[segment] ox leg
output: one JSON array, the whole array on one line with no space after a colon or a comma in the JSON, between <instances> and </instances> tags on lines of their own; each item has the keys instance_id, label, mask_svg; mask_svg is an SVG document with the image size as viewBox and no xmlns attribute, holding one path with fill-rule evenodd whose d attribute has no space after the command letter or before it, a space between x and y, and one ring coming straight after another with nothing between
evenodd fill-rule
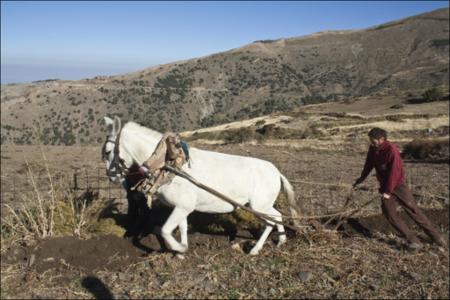
<instances>
[{"instance_id":1,"label":"ox leg","mask_svg":"<svg viewBox=\"0 0 450 300\"><path fill-rule=\"evenodd\" d=\"M273 228L273 222L267 221L268 224L265 229L261 236L255 245L251 250L249 254L252 255L257 255L262 248L266 240L271 232ZM286 242L286 237L284 227L285 226L277 224L277 230L279 233L279 237L278 246ZM272 216L275 220L280 221L282 221L281 215L282 214L272 207L266 211L266 213Z\"/></svg>"},{"instance_id":2,"label":"ox leg","mask_svg":"<svg viewBox=\"0 0 450 300\"><path fill-rule=\"evenodd\" d=\"M286 235L284 226L280 224L276 224L277 229L279 237L278 238L278 239L277 248L286 242ZM273 216L276 221L282 222L282 216L280 212L274 208L272 206L271 211Z\"/></svg>"},{"instance_id":3,"label":"ox leg","mask_svg":"<svg viewBox=\"0 0 450 300\"><path fill-rule=\"evenodd\" d=\"M171 214L163 226L161 230L162 237L163 237L167 245L171 250L182 253L186 252L188 247L187 242L187 217L190 212L178 207L175 207ZM174 230L178 225L180 227L181 237L182 243L180 243L174 238L172 234Z\"/></svg>"},{"instance_id":4,"label":"ox leg","mask_svg":"<svg viewBox=\"0 0 450 300\"><path fill-rule=\"evenodd\" d=\"M259 239L255 245L251 250L249 253L251 255L257 255L261 249L263 245L273 228L273 226L271 225L267 225L264 231ZM268 221L266 221L269 223L272 223Z\"/></svg>"},{"instance_id":5,"label":"ox leg","mask_svg":"<svg viewBox=\"0 0 450 300\"><path fill-rule=\"evenodd\" d=\"M187 216L184 220L183 219L179 225L180 234L181 238L181 244L186 245L187 248L188 246L188 237L187 235L188 229Z\"/></svg>"},{"instance_id":6,"label":"ox leg","mask_svg":"<svg viewBox=\"0 0 450 300\"><path fill-rule=\"evenodd\" d=\"M179 225L180 234L181 238L181 243L182 245L186 245L187 248L188 246L188 240L187 235L188 227L187 218L185 218ZM185 257L183 254L179 253L176 256L180 259L184 259Z\"/></svg>"}]
</instances>

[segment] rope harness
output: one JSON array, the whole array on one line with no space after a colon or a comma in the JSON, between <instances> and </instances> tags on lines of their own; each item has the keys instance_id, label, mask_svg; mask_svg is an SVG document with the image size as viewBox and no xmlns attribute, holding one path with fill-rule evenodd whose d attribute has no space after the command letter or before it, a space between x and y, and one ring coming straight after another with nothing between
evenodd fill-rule
<instances>
[{"instance_id":1,"label":"rope harness","mask_svg":"<svg viewBox=\"0 0 450 300\"><path fill-rule=\"evenodd\" d=\"M112 136L107 136L107 138L102 148L102 158L105 159L106 157L106 153L105 151L107 142L108 143L112 143L115 145L114 148L114 153L113 160L111 161L109 169L107 169L107 175L110 176L114 177L118 175L123 176L121 175L125 175L128 173L128 169L125 164L123 159L120 158L119 151L119 142L121 134L121 129L115 138L114 140ZM113 165L115 167L114 171L110 170Z\"/></svg>"}]
</instances>

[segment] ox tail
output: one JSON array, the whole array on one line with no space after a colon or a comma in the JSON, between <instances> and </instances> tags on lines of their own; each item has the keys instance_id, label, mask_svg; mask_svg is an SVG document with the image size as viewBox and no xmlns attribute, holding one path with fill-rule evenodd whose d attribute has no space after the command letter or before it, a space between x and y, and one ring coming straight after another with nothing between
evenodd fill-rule
<instances>
[{"instance_id":1,"label":"ox tail","mask_svg":"<svg viewBox=\"0 0 450 300\"><path fill-rule=\"evenodd\" d=\"M300 214L300 209L296 202L295 198L295 194L292 186L289 182L285 176L280 173L280 176L284 192L288 202L291 215L293 219L293 224L296 226L300 226L299 218L298 218Z\"/></svg>"}]
</instances>

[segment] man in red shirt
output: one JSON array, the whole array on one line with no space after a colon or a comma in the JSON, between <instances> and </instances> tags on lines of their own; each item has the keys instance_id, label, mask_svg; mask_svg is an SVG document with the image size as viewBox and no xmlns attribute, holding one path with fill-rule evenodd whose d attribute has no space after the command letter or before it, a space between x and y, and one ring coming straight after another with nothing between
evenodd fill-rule
<instances>
[{"instance_id":1,"label":"man in red shirt","mask_svg":"<svg viewBox=\"0 0 450 300\"><path fill-rule=\"evenodd\" d=\"M447 243L440 234L438 230L420 209L417 205L410 190L406 184L405 179L403 164L399 151L396 145L387 140L387 132L380 128L372 128L368 134L371 145L368 151L364 168L359 178L355 180L354 187L364 181L374 167L375 169L377 178L380 184L379 192L382 194L382 210L384 215L394 228L400 232L407 240L409 249L414 250L419 249L423 247L416 235L399 216L397 212L398 203L402 206L408 214L432 239L436 243L442 247L447 247Z\"/></svg>"}]
</instances>

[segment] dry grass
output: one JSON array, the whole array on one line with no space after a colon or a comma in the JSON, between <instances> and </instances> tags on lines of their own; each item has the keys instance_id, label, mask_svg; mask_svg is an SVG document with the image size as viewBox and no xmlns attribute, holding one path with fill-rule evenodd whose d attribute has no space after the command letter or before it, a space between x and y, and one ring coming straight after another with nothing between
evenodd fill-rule
<instances>
[{"instance_id":1,"label":"dry grass","mask_svg":"<svg viewBox=\"0 0 450 300\"><path fill-rule=\"evenodd\" d=\"M43 192L39 187L43 184L42 179L37 176L30 163L26 162L28 169L28 180L33 188L33 192L23 192L19 194L21 200L17 203L2 204L1 233L1 253L12 246L34 244L37 240L57 236L73 235L80 237L87 237L93 234L115 234L121 236L126 231L111 219L101 217L103 210L108 204L104 201L99 201L97 194L88 189L81 194L66 188L70 185L63 182L55 183L49 169L45 153L41 150L42 159L45 167L47 184L50 190Z\"/></svg>"},{"instance_id":2,"label":"dry grass","mask_svg":"<svg viewBox=\"0 0 450 300\"><path fill-rule=\"evenodd\" d=\"M8 246L10 240L17 242L21 240L33 241L37 239L50 237L70 232L77 235L81 235L81 231L85 223L86 199L75 199L73 194L54 185L51 174L47 172L50 189L46 194L40 191L36 183L36 176L28 163L28 177L34 189L34 192L24 192L20 195L22 199L19 205L13 207L7 204L3 204L7 211L2 218L2 230L1 234L2 240L2 246ZM47 161L45 163L48 172Z\"/></svg>"}]
</instances>

